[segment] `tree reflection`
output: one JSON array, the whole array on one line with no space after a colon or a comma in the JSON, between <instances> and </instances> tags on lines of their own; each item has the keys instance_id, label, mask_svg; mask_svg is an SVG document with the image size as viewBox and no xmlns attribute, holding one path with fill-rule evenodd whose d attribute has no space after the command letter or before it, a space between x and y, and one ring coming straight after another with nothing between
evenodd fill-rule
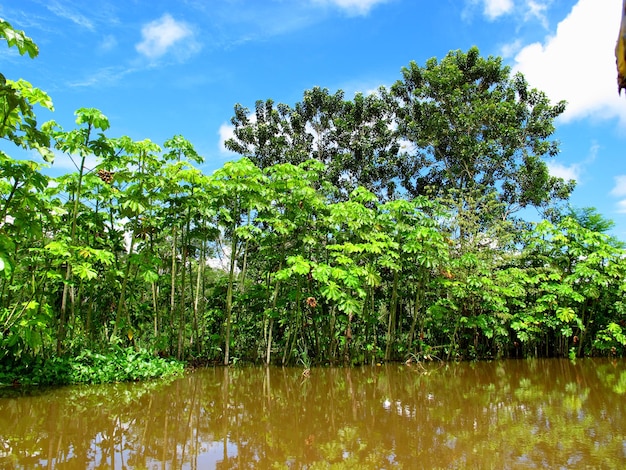
<instances>
[{"instance_id":1,"label":"tree reflection","mask_svg":"<svg viewBox=\"0 0 626 470\"><path fill-rule=\"evenodd\" d=\"M626 392L624 362L588 359L573 363L562 360L537 360L455 364L423 370L403 365L346 369L313 369L306 378L298 368L224 368L200 370L174 381L49 389L31 395L25 390L12 391L0 399L0 468L212 468L377 468L468 468L490 466L500 468L581 466L619 468L624 458L626 419L623 396Z\"/></svg>"}]
</instances>

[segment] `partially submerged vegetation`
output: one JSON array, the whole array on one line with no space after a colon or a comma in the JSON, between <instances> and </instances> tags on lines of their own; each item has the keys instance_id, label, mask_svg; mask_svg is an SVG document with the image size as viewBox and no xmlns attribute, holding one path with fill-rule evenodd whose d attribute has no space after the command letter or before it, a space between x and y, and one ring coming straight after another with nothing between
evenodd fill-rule
<instances>
[{"instance_id":1,"label":"partially submerged vegetation","mask_svg":"<svg viewBox=\"0 0 626 470\"><path fill-rule=\"evenodd\" d=\"M254 113L235 105L234 136L226 145L243 156L207 176L197 168L203 160L185 138L176 135L163 144L106 136L110 121L98 109L79 108L74 129L66 130L53 121L37 125L34 105L52 110L51 98L25 81L0 79L0 136L21 149L38 151L51 164L54 148L73 159L78 171L55 178L46 175L42 164L0 153L0 360L5 383L22 377L36 383L135 380L180 370L180 363L160 359L218 361L228 365L239 360L285 364L368 363L435 356L450 359L540 356L622 355L626 344L625 268L623 244L607 234L612 224L591 208L571 209L566 202L575 184L549 175L545 160L557 154L553 121L566 108L564 103L551 104L544 93L530 88L520 74L512 76L499 58L482 58L475 48L404 68L401 79L389 89L351 99L315 87L294 106L259 100ZM2 21L0 34L23 55L37 56L37 46L24 34ZM519 216L520 210L534 208L542 220L533 224ZM224 269L211 268L215 259L223 260ZM85 166L94 157L96 168Z\"/></svg>"},{"instance_id":2,"label":"partially submerged vegetation","mask_svg":"<svg viewBox=\"0 0 626 470\"><path fill-rule=\"evenodd\" d=\"M126 348L112 347L109 351L98 353L86 350L75 356L52 357L47 359L37 358L28 362L24 361L14 364L0 366L0 386L62 385L73 384L95 384L117 382L133 382L182 375L185 367L184 363L176 360L156 357L145 349L137 351L133 348Z\"/></svg>"}]
</instances>

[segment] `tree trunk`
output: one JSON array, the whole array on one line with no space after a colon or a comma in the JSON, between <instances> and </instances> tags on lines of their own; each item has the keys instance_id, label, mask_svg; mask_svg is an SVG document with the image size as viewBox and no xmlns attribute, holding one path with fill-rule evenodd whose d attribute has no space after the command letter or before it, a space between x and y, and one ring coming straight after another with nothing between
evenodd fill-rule
<instances>
[{"instance_id":1,"label":"tree trunk","mask_svg":"<svg viewBox=\"0 0 626 470\"><path fill-rule=\"evenodd\" d=\"M397 304L398 292L398 282L399 274L397 270L394 272L392 292L391 303L391 307L389 312L387 332L387 341L385 355L385 360L387 361L391 359L392 345L395 339L396 317Z\"/></svg>"},{"instance_id":2,"label":"tree trunk","mask_svg":"<svg viewBox=\"0 0 626 470\"><path fill-rule=\"evenodd\" d=\"M230 257L229 277L228 281L226 301L225 337L224 360L224 365L228 365L230 358L230 347L231 325L232 312L233 292L235 277L235 273L237 250L237 236L233 233L232 237Z\"/></svg>"}]
</instances>

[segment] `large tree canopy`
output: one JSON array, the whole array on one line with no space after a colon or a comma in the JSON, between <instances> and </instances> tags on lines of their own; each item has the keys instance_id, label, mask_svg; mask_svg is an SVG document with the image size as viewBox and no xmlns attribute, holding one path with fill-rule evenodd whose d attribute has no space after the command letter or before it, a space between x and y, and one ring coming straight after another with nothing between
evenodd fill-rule
<instances>
[{"instance_id":1,"label":"large tree canopy","mask_svg":"<svg viewBox=\"0 0 626 470\"><path fill-rule=\"evenodd\" d=\"M235 127L234 137L227 142L228 148L249 158L262 168L277 163L299 163L314 158L326 165L325 180L340 189L344 197L359 184L384 197L393 198L401 194L411 198L419 195L464 197L469 193L483 197L497 197L505 216L528 205L540 207L567 198L574 184L549 175L545 160L558 152L557 142L549 140L554 131L553 120L566 109L563 101L553 106L545 94L529 87L521 74L511 76L510 69L503 65L500 58L482 58L475 47L466 53L459 51L451 52L440 62L433 58L423 68L413 62L402 70L402 78L388 90L383 87L371 95L356 94L353 100L345 100L342 90L333 94L318 88L306 91L303 100L292 107L285 104L274 105L272 100L257 102L254 116L243 106L237 104L232 122Z\"/></svg>"},{"instance_id":2,"label":"large tree canopy","mask_svg":"<svg viewBox=\"0 0 626 470\"><path fill-rule=\"evenodd\" d=\"M387 104L377 95L356 94L353 100L345 100L343 90L332 95L327 89L315 88L305 91L303 100L292 107L285 104L274 105L273 100L257 101L255 114L253 118L248 109L240 105L235 105L235 115L231 121L234 126L234 137L226 142L227 148L249 158L261 169L279 163L300 164L312 158L325 164L326 168L322 178L338 190L338 198L345 199L357 186L363 186L382 197L388 196L394 192L394 170L399 153L399 147L393 127L393 117Z\"/></svg>"},{"instance_id":3,"label":"large tree canopy","mask_svg":"<svg viewBox=\"0 0 626 470\"><path fill-rule=\"evenodd\" d=\"M550 176L544 158L556 155L558 151L557 143L549 140L554 131L553 120L566 109L564 101L552 106L544 93L530 88L521 74L510 76L510 68L503 66L500 58L482 58L475 47L465 53L459 51L451 52L439 62L433 58L423 68L413 62L402 70L403 78L391 87L390 98L395 101L399 136L414 145L402 160L400 175L404 187L411 195L428 194L442 197L452 190L462 194L471 191L484 195L497 191L499 200L506 204L506 210L510 211L530 205L540 206L554 199L567 199L574 182L566 183L561 179Z\"/></svg>"}]
</instances>

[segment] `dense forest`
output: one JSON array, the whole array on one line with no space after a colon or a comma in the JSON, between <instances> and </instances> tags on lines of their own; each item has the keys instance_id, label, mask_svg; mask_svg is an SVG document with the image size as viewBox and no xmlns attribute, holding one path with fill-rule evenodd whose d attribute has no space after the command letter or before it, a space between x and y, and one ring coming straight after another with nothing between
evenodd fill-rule
<instances>
[{"instance_id":1,"label":"dense forest","mask_svg":"<svg viewBox=\"0 0 626 470\"><path fill-rule=\"evenodd\" d=\"M253 111L235 104L232 136L226 147L242 156L208 175L198 169L203 160L190 142L178 134L162 144L106 135L109 119L96 108L77 109L74 124L68 131L56 122L37 123L36 107L53 110L52 98L26 81L0 77L0 137L19 154L36 151L52 166L55 152L71 156L78 170L55 178L46 175L46 165L0 152L0 362L4 374L52 365L46 374L62 374L49 380L99 381L121 377L103 375L109 360L123 361L126 379L145 377L135 371L141 359L158 371L172 360L229 363L240 361L299 365L375 363L392 360L465 359L540 356L622 355L626 344L625 261L623 244L608 234L613 224L592 208L571 208L567 201L575 183L550 176L545 162L559 152L553 121L565 110L565 102L554 104L496 57L484 57L474 48L404 67L395 85L351 98L320 88L308 89L294 106L259 99ZM39 49L29 37L0 20L0 36L23 55L35 58Z\"/></svg>"}]
</instances>

